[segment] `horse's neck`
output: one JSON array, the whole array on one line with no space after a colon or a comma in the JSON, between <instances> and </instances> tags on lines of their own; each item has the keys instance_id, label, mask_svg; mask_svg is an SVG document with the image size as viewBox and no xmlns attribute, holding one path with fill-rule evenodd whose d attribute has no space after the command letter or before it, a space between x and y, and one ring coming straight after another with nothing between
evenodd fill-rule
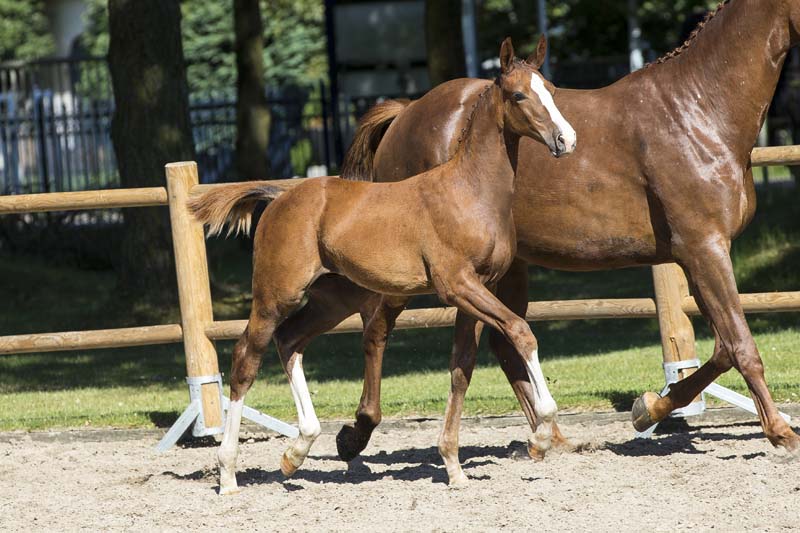
<instances>
[{"instance_id":1,"label":"horse's neck","mask_svg":"<svg viewBox=\"0 0 800 533\"><path fill-rule=\"evenodd\" d=\"M777 2L770 0L733 0L708 22L688 48L675 58L653 67L663 78L677 81L661 85L665 92L672 92L684 116L691 116L694 109L712 126L731 149L747 156L754 145L779 79L782 64L791 45L789 25Z\"/></svg>"},{"instance_id":2,"label":"horse's neck","mask_svg":"<svg viewBox=\"0 0 800 533\"><path fill-rule=\"evenodd\" d=\"M500 209L505 209L506 205L500 205L496 202L508 200L513 192L519 136L504 132L502 98L499 86L493 85L478 100L470 121L465 130L460 144L453 158L454 179L468 182L471 189L483 200L492 200Z\"/></svg>"}]
</instances>

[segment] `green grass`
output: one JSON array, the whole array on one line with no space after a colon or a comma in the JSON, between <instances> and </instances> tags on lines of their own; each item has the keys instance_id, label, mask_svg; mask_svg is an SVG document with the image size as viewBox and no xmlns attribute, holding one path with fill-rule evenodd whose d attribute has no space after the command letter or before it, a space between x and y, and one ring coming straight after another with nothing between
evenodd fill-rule
<instances>
[{"instance_id":1,"label":"green grass","mask_svg":"<svg viewBox=\"0 0 800 533\"><path fill-rule=\"evenodd\" d=\"M170 425L185 406L188 398L181 345L9 356L0 356L0 430L88 426L147 427ZM657 324L652 320L593 320L537 323L534 327L540 342L544 371L562 410L626 410L641 391L661 389L663 378ZM53 257L0 256L0 335L177 322L177 309L118 296L112 271L84 270L66 265L52 266ZM735 244L733 255L741 292L800 289L800 195L790 189L784 194L762 195L757 218ZM452 332L448 329L395 332L386 356L383 404L385 416L442 415L449 386L447 368ZM308 350L305 365L318 414L324 418L351 418L360 396L362 360L359 334L321 336ZM754 315L749 321L765 361L771 389L777 401L800 401L800 330L797 313ZM612 272L564 273L531 268L531 299L544 299L652 296L651 270L644 268ZM221 319L245 317L249 303L250 254L233 241L211 241L209 254L214 287L215 316ZM483 341L475 376L467 397L467 415L519 412L514 396ZM248 397L249 404L287 420L295 420L294 404L273 350L266 355L261 377ZM705 360L713 345L706 325L697 320L698 354ZM232 342L218 343L221 369L228 372ZM745 393L742 379L730 372L719 382ZM419 298L415 306L435 305L433 298Z\"/></svg>"}]
</instances>

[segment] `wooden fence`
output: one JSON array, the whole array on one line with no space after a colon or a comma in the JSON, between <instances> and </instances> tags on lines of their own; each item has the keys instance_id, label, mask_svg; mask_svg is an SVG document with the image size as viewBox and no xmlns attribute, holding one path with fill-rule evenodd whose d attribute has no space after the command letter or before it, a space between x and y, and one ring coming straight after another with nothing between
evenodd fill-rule
<instances>
[{"instance_id":1,"label":"wooden fence","mask_svg":"<svg viewBox=\"0 0 800 533\"><path fill-rule=\"evenodd\" d=\"M167 187L7 196L0 196L0 214L168 205L170 212L182 324L157 325L100 330L0 336L0 355L177 343L184 342L188 378L212 376L219 373L217 355L212 341L239 338L246 325L246 320L217 321L213 319L205 243L203 229L193 218L186 207L186 199L191 195L224 185L200 185L195 162L183 162L166 165ZM689 316L699 314L698 306L689 294L688 285L682 271L676 264L653 266L655 298L566 300L529 302L526 318L530 321L615 318L659 318L664 362L673 362L695 359L694 334ZM800 291L796 292L740 294L742 304L746 313L800 311ZM396 329L444 327L454 324L456 308L405 310L397 320ZM757 148L752 152L752 165L757 166L800 164L800 146ZM206 428L221 428L223 418L219 383L211 382L202 384L203 420ZM356 332L363 330L360 316L352 315L333 329L331 333ZM274 180L276 186L287 189L300 184L302 179Z\"/></svg>"}]
</instances>

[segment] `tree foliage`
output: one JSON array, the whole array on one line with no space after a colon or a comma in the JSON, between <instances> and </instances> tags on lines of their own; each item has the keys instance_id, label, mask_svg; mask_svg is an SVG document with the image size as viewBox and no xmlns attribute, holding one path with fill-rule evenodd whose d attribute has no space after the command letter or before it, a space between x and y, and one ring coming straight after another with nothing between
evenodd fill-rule
<instances>
[{"instance_id":1,"label":"tree foliage","mask_svg":"<svg viewBox=\"0 0 800 533\"><path fill-rule=\"evenodd\" d=\"M268 85L307 84L325 77L327 70L324 24L324 5L320 0L260 0L264 26L264 52L265 78ZM183 0L181 4L183 46L187 64L187 76L192 93L234 92L236 85L236 68L234 48L233 6L231 1ZM105 0L90 0L86 15L87 29L82 38L85 49L92 55L105 55L108 48L108 24Z\"/></svg>"},{"instance_id":2,"label":"tree foliage","mask_svg":"<svg viewBox=\"0 0 800 533\"><path fill-rule=\"evenodd\" d=\"M563 0L547 3L552 56L558 60L578 60L596 57L625 55L628 51L628 0ZM506 35L512 36L519 55L524 55L533 51L538 35L538 23L536 11L536 2L528 0L487 0L479 6L479 45L482 58L494 57L497 53L498 45ZM637 15L641 26L646 55L658 56L678 46L684 20L698 11L706 11L713 8L718 2L714 0L638 0Z\"/></svg>"},{"instance_id":3,"label":"tree foliage","mask_svg":"<svg viewBox=\"0 0 800 533\"><path fill-rule=\"evenodd\" d=\"M53 52L55 44L49 30L48 21L45 11L45 2L41 0L24 1L14 0L0 0L0 61L32 59L44 57Z\"/></svg>"}]
</instances>

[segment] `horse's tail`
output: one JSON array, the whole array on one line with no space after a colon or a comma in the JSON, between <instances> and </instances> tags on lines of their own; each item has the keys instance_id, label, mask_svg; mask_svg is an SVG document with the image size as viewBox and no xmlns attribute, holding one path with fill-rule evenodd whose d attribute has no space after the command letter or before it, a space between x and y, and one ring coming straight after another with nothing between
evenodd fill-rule
<instances>
[{"instance_id":1,"label":"horse's tail","mask_svg":"<svg viewBox=\"0 0 800 533\"><path fill-rule=\"evenodd\" d=\"M209 236L219 234L227 224L228 228L227 236L241 232L249 233L253 212L258 202L271 201L285 191L279 187L272 185L267 181L256 181L237 184L221 185L204 194L188 199L187 206L197 220L209 225Z\"/></svg>"},{"instance_id":2,"label":"horse's tail","mask_svg":"<svg viewBox=\"0 0 800 533\"><path fill-rule=\"evenodd\" d=\"M352 143L345 156L341 169L340 178L357 181L374 181L374 170L373 166L374 156L385 131L391 123L412 101L403 98L402 100L388 100L374 106L361 118Z\"/></svg>"}]
</instances>

